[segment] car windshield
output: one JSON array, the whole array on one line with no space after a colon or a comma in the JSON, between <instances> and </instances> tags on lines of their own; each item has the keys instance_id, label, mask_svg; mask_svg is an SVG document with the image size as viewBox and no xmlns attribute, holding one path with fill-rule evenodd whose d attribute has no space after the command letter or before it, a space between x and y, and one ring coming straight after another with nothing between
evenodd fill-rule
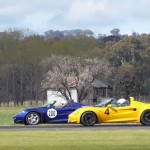
<instances>
[{"instance_id":1,"label":"car windshield","mask_svg":"<svg viewBox=\"0 0 150 150\"><path fill-rule=\"evenodd\" d=\"M54 106L52 104L48 103L45 104L40 107L47 107L47 108L51 106L49 105Z\"/></svg>"},{"instance_id":2,"label":"car windshield","mask_svg":"<svg viewBox=\"0 0 150 150\"><path fill-rule=\"evenodd\" d=\"M97 107L105 107L110 104L115 107L129 106L130 105L130 101L127 99L123 99L123 98L116 100L112 98L113 99L109 99L102 102L94 106Z\"/></svg>"},{"instance_id":3,"label":"car windshield","mask_svg":"<svg viewBox=\"0 0 150 150\"><path fill-rule=\"evenodd\" d=\"M105 107L110 104L116 103L116 100L112 99L108 99L94 106L97 107Z\"/></svg>"},{"instance_id":4,"label":"car windshield","mask_svg":"<svg viewBox=\"0 0 150 150\"><path fill-rule=\"evenodd\" d=\"M51 103L47 103L41 106L42 107L47 107L45 108L54 107L56 102L57 101L55 101Z\"/></svg>"},{"instance_id":5,"label":"car windshield","mask_svg":"<svg viewBox=\"0 0 150 150\"><path fill-rule=\"evenodd\" d=\"M56 102L58 101L53 101L55 102L47 103L45 104L40 107L52 108L50 107L60 108L64 108L70 106L72 104L69 104L69 103L65 101L66 102L62 102L59 104Z\"/></svg>"}]
</instances>

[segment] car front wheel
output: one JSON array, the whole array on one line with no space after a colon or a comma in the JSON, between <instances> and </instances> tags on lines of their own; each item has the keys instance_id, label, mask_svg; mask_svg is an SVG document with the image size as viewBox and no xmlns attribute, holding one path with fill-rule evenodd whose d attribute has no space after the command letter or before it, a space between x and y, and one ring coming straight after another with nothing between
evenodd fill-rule
<instances>
[{"instance_id":1,"label":"car front wheel","mask_svg":"<svg viewBox=\"0 0 150 150\"><path fill-rule=\"evenodd\" d=\"M96 122L96 115L92 112L87 112L83 113L83 115L81 117L81 123L85 126L93 126Z\"/></svg>"},{"instance_id":2,"label":"car front wheel","mask_svg":"<svg viewBox=\"0 0 150 150\"><path fill-rule=\"evenodd\" d=\"M150 110L147 110L143 112L141 116L141 123L144 125L150 125Z\"/></svg>"},{"instance_id":3,"label":"car front wheel","mask_svg":"<svg viewBox=\"0 0 150 150\"><path fill-rule=\"evenodd\" d=\"M34 112L31 112L27 114L26 119L26 124L29 125L35 125L39 124L40 120L40 117L38 113Z\"/></svg>"}]
</instances>

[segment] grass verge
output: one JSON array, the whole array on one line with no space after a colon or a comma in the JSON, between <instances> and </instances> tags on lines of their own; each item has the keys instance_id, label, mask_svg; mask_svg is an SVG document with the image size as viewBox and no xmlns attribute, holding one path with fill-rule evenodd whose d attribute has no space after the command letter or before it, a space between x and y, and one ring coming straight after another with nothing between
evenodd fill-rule
<instances>
[{"instance_id":1,"label":"grass verge","mask_svg":"<svg viewBox=\"0 0 150 150\"><path fill-rule=\"evenodd\" d=\"M53 131L49 130L39 131L25 131L18 130L14 131L1 131L0 134L0 150L21 150L19 149L26 150L24 149L33 150L50 150L48 149L57 150L100 150L150 150L150 141L149 143L150 131L148 130L130 130L120 131L122 130L117 131L117 130L113 131L109 130L110 131L102 130L73 130L59 131L57 130ZM2 107L1 109L0 107L0 125L3 126L7 125L5 126L13 125L12 118L15 114L26 108L20 107L5 107L7 108Z\"/></svg>"},{"instance_id":2,"label":"grass verge","mask_svg":"<svg viewBox=\"0 0 150 150\"><path fill-rule=\"evenodd\" d=\"M109 131L103 130L105 131L97 130L87 130L81 131L77 130L65 131L56 131L58 130L52 131L46 130L44 131L1 131L0 134L0 150L21 150L19 149L26 150L24 149L33 150L50 150L48 149L57 150L150 150L150 144L149 139L150 135L150 131L144 130L137 130L115 131Z\"/></svg>"},{"instance_id":3,"label":"grass verge","mask_svg":"<svg viewBox=\"0 0 150 150\"><path fill-rule=\"evenodd\" d=\"M18 113L25 108L21 107L0 107L0 126L8 126L13 125L13 120L12 119L14 115Z\"/></svg>"}]
</instances>

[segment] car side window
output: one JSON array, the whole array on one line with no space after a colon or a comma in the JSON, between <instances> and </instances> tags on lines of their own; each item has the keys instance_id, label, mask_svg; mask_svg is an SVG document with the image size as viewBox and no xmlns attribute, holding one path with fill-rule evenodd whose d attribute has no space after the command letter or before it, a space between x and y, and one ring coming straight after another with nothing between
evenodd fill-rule
<instances>
[{"instance_id":1,"label":"car side window","mask_svg":"<svg viewBox=\"0 0 150 150\"><path fill-rule=\"evenodd\" d=\"M115 101L114 99L111 103L112 106L114 107L118 107L116 99Z\"/></svg>"},{"instance_id":2,"label":"car side window","mask_svg":"<svg viewBox=\"0 0 150 150\"><path fill-rule=\"evenodd\" d=\"M129 106L130 104L130 100L124 99L125 100L120 103L118 99L117 103L117 107Z\"/></svg>"},{"instance_id":3,"label":"car side window","mask_svg":"<svg viewBox=\"0 0 150 150\"><path fill-rule=\"evenodd\" d=\"M125 100L124 98L124 101L120 101L120 99L118 100L112 100L111 103L108 103L110 104L114 107L118 107L129 106L130 104L130 100ZM109 104L107 104L107 105L108 105Z\"/></svg>"}]
</instances>

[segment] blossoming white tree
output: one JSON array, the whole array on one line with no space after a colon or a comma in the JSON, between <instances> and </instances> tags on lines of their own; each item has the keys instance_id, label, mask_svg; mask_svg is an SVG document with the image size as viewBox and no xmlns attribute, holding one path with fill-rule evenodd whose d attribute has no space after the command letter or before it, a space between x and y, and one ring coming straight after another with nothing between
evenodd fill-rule
<instances>
[{"instance_id":1,"label":"blossoming white tree","mask_svg":"<svg viewBox=\"0 0 150 150\"><path fill-rule=\"evenodd\" d=\"M47 73L42 82L42 87L44 90L49 89L60 91L64 97L68 100L72 99L70 91L70 88L74 87L77 91L78 97L79 102L80 102L84 99L91 93L93 89L93 85L92 85L95 78L99 78L103 80L107 78L110 74L110 70L108 62L105 60L100 60L97 58L78 58L67 56L53 56L43 61L43 65L47 68Z\"/></svg>"}]
</instances>

